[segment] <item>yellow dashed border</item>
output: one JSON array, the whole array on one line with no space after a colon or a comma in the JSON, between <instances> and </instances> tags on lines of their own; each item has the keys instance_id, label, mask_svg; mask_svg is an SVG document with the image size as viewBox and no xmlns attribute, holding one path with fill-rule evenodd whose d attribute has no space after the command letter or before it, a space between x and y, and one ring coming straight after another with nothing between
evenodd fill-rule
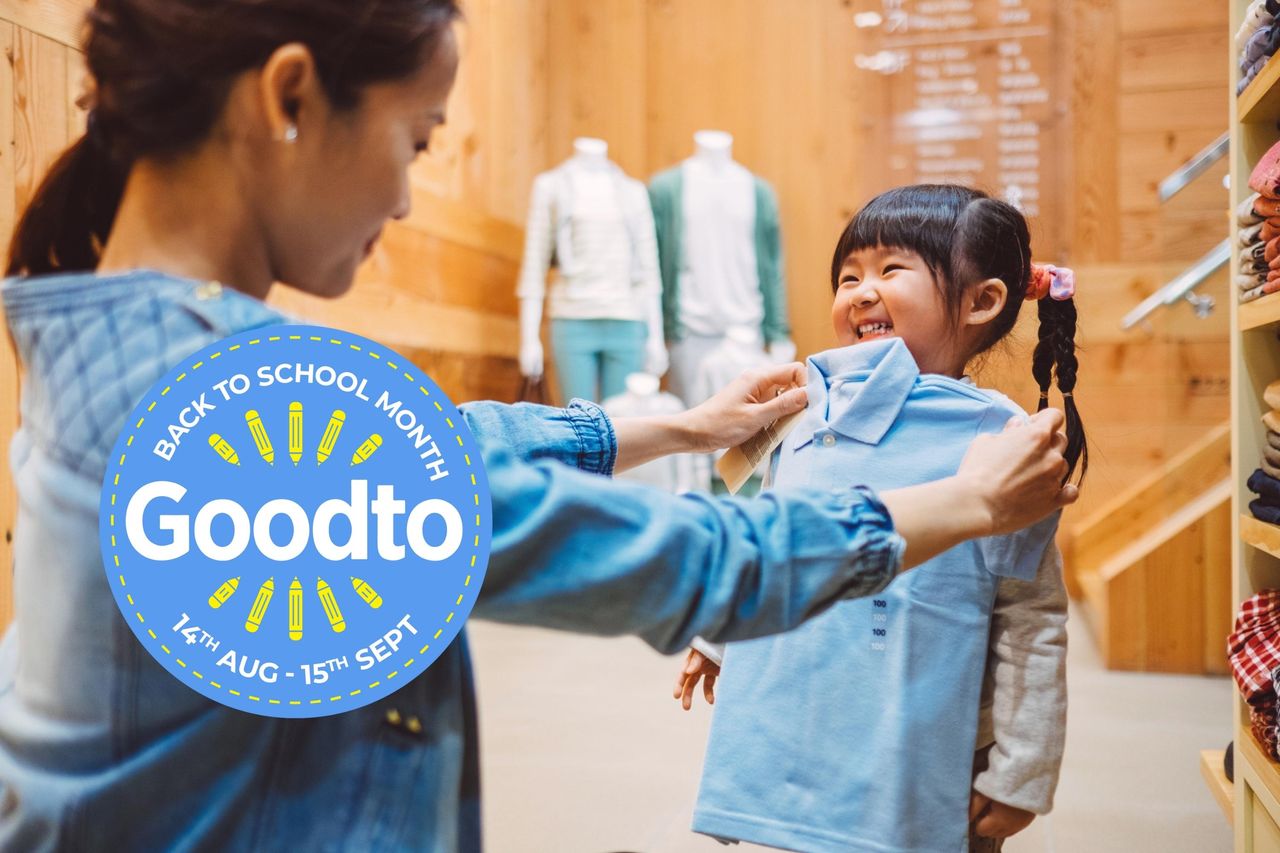
<instances>
[{"instance_id":1,"label":"yellow dashed border","mask_svg":"<svg viewBox=\"0 0 1280 853\"><path fill-rule=\"evenodd\" d=\"M352 350L365 353L403 376L407 381L416 384L425 396L431 397L431 392L406 371L401 371L397 365L383 358L379 353L362 349L358 344L346 344ZM401 666L369 684L368 689L373 689L415 664L416 658L409 658ZM147 633L166 655L170 655L183 669L188 668L186 663L174 655L165 643L160 643L153 630L148 629ZM326 339L312 335L308 341L343 346L343 341L336 338ZM451 418L445 417L448 427L455 431L459 446L465 446L461 435ZM216 689L223 689L220 683L208 679L192 670L197 678ZM115 550L117 542L113 533L112 540L114 563L116 567L121 567L120 555ZM175 378L175 384L182 382L189 374L185 370ZM141 429L146 420L145 415L137 421L134 430ZM145 410L149 414L155 409L158 400L153 400ZM470 473L470 485L478 488L476 474ZM457 599L455 607L460 607L466 596L465 590ZM128 435L126 446L131 447L137 432ZM456 609L446 616L445 623L450 624L456 614ZM206 362L200 361L191 365L190 372L197 370ZM161 397L167 396L174 386L166 386L160 393ZM248 346L259 345L264 342L260 338L248 341ZM464 588L470 588L472 574L466 574ZM470 455L463 453L467 468L473 465ZM122 454L116 465L122 469L127 455ZM117 525L114 512L110 517L110 525L113 531ZM471 555L470 566L474 569L479 553ZM145 621L140 609L136 609L135 614L141 624ZM281 342L281 336L269 336L266 342ZM240 697L242 692L226 687L230 695ZM211 361L222 356L223 352L219 351L207 357ZM235 352L243 346L237 344L228 347L227 352ZM289 335L288 341L302 341L301 335ZM438 412L445 411L438 400L432 400ZM121 573L118 580L122 588L126 585L125 575ZM433 639L439 639L444 632L442 627L434 633ZM418 654L424 655L430 647L429 643L422 646ZM337 694L328 698L330 702L340 701L343 697ZM261 702L261 696L247 695L250 701ZM477 490L474 495L475 505L480 507L480 497ZM349 692L350 697L358 696L363 691L356 689ZM308 704L323 704L323 699L310 699ZM112 507L116 503L117 493L113 492L110 499ZM282 703L277 699L267 699L268 704L277 705ZM478 550L480 538L478 534L474 537L474 545ZM300 705L301 700L288 700L289 705ZM120 477L117 472L112 484L118 486ZM477 526L481 526L481 516L477 513L475 520ZM127 595L130 606L134 605L133 595Z\"/></svg>"}]
</instances>

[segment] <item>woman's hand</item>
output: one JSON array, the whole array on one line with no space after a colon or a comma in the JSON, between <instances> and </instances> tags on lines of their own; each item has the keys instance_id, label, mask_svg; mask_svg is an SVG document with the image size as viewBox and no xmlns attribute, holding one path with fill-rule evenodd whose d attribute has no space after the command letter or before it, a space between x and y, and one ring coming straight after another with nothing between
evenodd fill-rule
<instances>
[{"instance_id":1,"label":"woman's hand","mask_svg":"<svg viewBox=\"0 0 1280 853\"><path fill-rule=\"evenodd\" d=\"M1011 419L1002 433L980 435L972 443L961 464L956 476L978 499L990 518L990 535L1010 533L1034 523L1057 509L1074 502L1078 496L1077 486L1063 483L1068 470L1063 456L1067 438L1059 431L1064 422L1064 415L1057 409L1045 409L1027 420Z\"/></svg>"},{"instance_id":2,"label":"woman's hand","mask_svg":"<svg viewBox=\"0 0 1280 853\"><path fill-rule=\"evenodd\" d=\"M613 420L618 449L615 471L624 471L665 455L680 453L703 453L738 445L778 418L804 410L807 398L804 388L805 374L803 364L792 363L745 372L720 392L702 404L679 415L646 417L618 418Z\"/></svg>"},{"instance_id":3,"label":"woman's hand","mask_svg":"<svg viewBox=\"0 0 1280 853\"><path fill-rule=\"evenodd\" d=\"M709 452L738 445L781 417L803 410L807 402L805 369L803 364L794 362L744 372L719 393L683 415L693 445L691 452Z\"/></svg>"},{"instance_id":4,"label":"woman's hand","mask_svg":"<svg viewBox=\"0 0 1280 853\"><path fill-rule=\"evenodd\" d=\"M1034 523L1078 499L1077 486L1063 483L1068 468L1063 455L1067 439L1058 431L1065 419L1060 410L1045 409L1025 421L1011 420L1000 434L982 434L974 440L955 475L940 481L883 492L880 496L906 546L902 562L905 571L963 541L984 536L1011 533Z\"/></svg>"}]
</instances>

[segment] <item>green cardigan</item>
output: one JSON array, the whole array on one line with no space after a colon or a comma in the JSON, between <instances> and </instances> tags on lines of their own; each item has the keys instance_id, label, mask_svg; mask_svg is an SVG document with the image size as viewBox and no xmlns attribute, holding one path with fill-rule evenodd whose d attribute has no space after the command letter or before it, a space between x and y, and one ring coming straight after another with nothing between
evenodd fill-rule
<instances>
[{"instance_id":1,"label":"green cardigan","mask_svg":"<svg viewBox=\"0 0 1280 853\"><path fill-rule=\"evenodd\" d=\"M667 342L681 340L685 335L679 319L679 273L683 265L683 172L679 165L654 176L648 188L655 222L659 254L665 334ZM755 244L759 284L763 299L764 317L761 329L765 343L787 340L790 334L783 277L783 258L777 200L773 190L764 180L755 177L756 216L755 221Z\"/></svg>"}]
</instances>

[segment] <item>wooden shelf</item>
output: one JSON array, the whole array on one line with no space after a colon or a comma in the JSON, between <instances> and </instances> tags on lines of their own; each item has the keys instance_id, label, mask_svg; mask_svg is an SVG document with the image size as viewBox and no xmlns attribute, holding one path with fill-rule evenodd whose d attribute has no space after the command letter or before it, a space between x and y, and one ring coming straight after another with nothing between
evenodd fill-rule
<instances>
[{"instance_id":1,"label":"wooden shelf","mask_svg":"<svg viewBox=\"0 0 1280 853\"><path fill-rule=\"evenodd\" d=\"M1280 322L1280 291L1237 306L1240 331L1246 331L1271 325Z\"/></svg>"},{"instance_id":2,"label":"wooden shelf","mask_svg":"<svg viewBox=\"0 0 1280 853\"><path fill-rule=\"evenodd\" d=\"M1254 124L1272 124L1280 120L1280 80L1280 54L1276 54L1264 67L1238 98L1238 113L1240 122Z\"/></svg>"},{"instance_id":3,"label":"wooden shelf","mask_svg":"<svg viewBox=\"0 0 1280 853\"><path fill-rule=\"evenodd\" d=\"M1261 521L1246 513L1240 516L1240 537L1243 542L1257 549L1276 557L1280 559L1280 526L1271 524Z\"/></svg>"},{"instance_id":4,"label":"wooden shelf","mask_svg":"<svg viewBox=\"0 0 1280 853\"><path fill-rule=\"evenodd\" d=\"M1203 777L1213 796L1223 811L1228 823L1233 823L1234 811L1234 792L1233 783L1227 779L1223 765L1225 750L1202 750L1200 754L1200 766Z\"/></svg>"},{"instance_id":5,"label":"wooden shelf","mask_svg":"<svg viewBox=\"0 0 1280 853\"><path fill-rule=\"evenodd\" d=\"M1245 761L1249 763L1267 791L1273 799L1280 801L1280 764L1265 755L1247 727L1243 727L1238 730L1234 748L1236 776L1239 777L1241 761Z\"/></svg>"}]
</instances>

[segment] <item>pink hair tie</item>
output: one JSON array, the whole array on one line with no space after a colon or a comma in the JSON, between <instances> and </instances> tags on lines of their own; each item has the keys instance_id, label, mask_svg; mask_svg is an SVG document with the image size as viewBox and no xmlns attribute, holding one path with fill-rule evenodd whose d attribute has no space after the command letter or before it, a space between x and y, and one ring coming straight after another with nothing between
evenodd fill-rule
<instances>
[{"instance_id":1,"label":"pink hair tie","mask_svg":"<svg viewBox=\"0 0 1280 853\"><path fill-rule=\"evenodd\" d=\"M1065 267L1057 267L1051 264L1041 264L1033 263L1030 283L1025 296L1025 300L1039 300L1048 296L1056 301L1063 301L1073 298L1075 291L1075 280L1074 271Z\"/></svg>"}]
</instances>

